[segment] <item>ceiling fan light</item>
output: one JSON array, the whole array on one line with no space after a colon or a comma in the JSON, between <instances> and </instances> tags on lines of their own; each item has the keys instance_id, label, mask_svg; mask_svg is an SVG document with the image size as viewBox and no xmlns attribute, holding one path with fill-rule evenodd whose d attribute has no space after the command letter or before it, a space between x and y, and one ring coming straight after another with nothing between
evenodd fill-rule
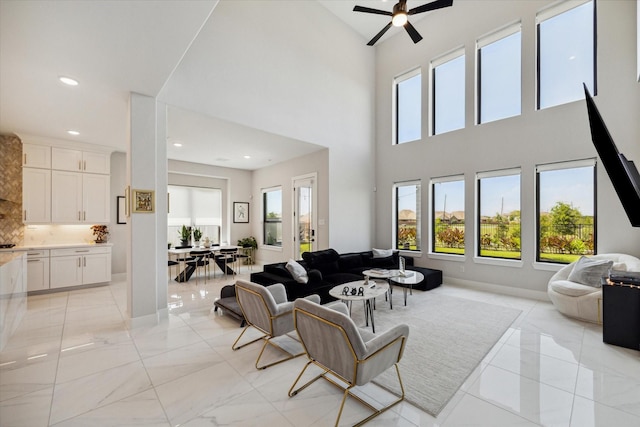
<instances>
[{"instance_id":1,"label":"ceiling fan light","mask_svg":"<svg viewBox=\"0 0 640 427\"><path fill-rule=\"evenodd\" d=\"M403 26L407 23L408 19L407 14L404 12L399 12L395 14L394 14L392 18L392 22L393 26L399 27Z\"/></svg>"}]
</instances>

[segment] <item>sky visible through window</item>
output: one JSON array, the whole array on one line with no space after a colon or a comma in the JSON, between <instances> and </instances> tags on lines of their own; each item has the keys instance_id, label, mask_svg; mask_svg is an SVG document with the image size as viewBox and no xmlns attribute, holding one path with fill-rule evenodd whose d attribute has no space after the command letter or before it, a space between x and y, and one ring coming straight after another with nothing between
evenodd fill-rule
<instances>
[{"instance_id":1,"label":"sky visible through window","mask_svg":"<svg viewBox=\"0 0 640 427\"><path fill-rule=\"evenodd\" d=\"M434 189L434 211L439 212L444 211L450 213L456 211L464 211L464 180L460 180L455 181L435 183L433 187Z\"/></svg>"},{"instance_id":2,"label":"sky visible through window","mask_svg":"<svg viewBox=\"0 0 640 427\"><path fill-rule=\"evenodd\" d=\"M552 207L558 202L563 202L580 211L581 215L594 216L594 181L593 177L594 171L594 167L581 167L576 168L545 171L540 173L539 212L550 212Z\"/></svg>"},{"instance_id":3,"label":"sky visible through window","mask_svg":"<svg viewBox=\"0 0 640 427\"><path fill-rule=\"evenodd\" d=\"M434 68L435 80L434 106L435 112L434 134L440 134L458 129L464 128L465 124L465 55L462 55Z\"/></svg>"},{"instance_id":4,"label":"sky visible through window","mask_svg":"<svg viewBox=\"0 0 640 427\"><path fill-rule=\"evenodd\" d=\"M485 123L509 117L520 115L521 111L521 33L517 32L494 42L480 49L481 60L480 123Z\"/></svg>"},{"instance_id":5,"label":"sky visible through window","mask_svg":"<svg viewBox=\"0 0 640 427\"><path fill-rule=\"evenodd\" d=\"M421 139L421 75L419 74L397 84L398 111L397 118L398 121L397 126L397 143L402 143Z\"/></svg>"},{"instance_id":6,"label":"sky visible through window","mask_svg":"<svg viewBox=\"0 0 640 427\"><path fill-rule=\"evenodd\" d=\"M506 215L514 211L520 211L520 175L506 175L504 176L481 178L481 189L480 216L493 217L498 214Z\"/></svg>"}]
</instances>

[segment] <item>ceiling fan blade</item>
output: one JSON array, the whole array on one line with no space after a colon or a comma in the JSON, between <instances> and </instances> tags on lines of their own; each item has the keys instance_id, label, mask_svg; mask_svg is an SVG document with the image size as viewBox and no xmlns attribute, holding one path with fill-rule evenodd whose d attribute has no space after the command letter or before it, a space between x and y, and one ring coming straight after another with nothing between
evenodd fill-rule
<instances>
[{"instance_id":1,"label":"ceiling fan blade","mask_svg":"<svg viewBox=\"0 0 640 427\"><path fill-rule=\"evenodd\" d=\"M367 43L367 45L372 46L377 42L392 25L391 21L390 23L385 26L378 34Z\"/></svg>"},{"instance_id":2,"label":"ceiling fan blade","mask_svg":"<svg viewBox=\"0 0 640 427\"><path fill-rule=\"evenodd\" d=\"M452 6L453 0L437 0L430 3L410 9L407 13L408 15L412 15L425 12L442 8Z\"/></svg>"},{"instance_id":3,"label":"ceiling fan blade","mask_svg":"<svg viewBox=\"0 0 640 427\"><path fill-rule=\"evenodd\" d=\"M412 25L409 21L404 26L405 29L414 42L414 44L419 42L423 38L418 32Z\"/></svg>"},{"instance_id":4,"label":"ceiling fan blade","mask_svg":"<svg viewBox=\"0 0 640 427\"><path fill-rule=\"evenodd\" d=\"M361 12L384 15L389 16L393 16L392 12L376 9L367 7L359 6L356 5L352 11Z\"/></svg>"}]
</instances>

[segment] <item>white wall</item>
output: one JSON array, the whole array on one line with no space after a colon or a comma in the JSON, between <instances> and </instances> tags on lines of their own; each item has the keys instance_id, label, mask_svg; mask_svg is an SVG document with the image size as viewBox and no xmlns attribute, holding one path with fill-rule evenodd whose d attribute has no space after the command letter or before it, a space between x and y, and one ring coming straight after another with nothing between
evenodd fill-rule
<instances>
[{"instance_id":1,"label":"white wall","mask_svg":"<svg viewBox=\"0 0 640 427\"><path fill-rule=\"evenodd\" d=\"M597 156L591 140L585 103L581 101L539 111L535 111L535 13L552 1L507 2L503 1L457 2L452 7L435 12L415 25L425 39L415 46L404 34L384 42L377 48L376 69L376 172L376 246L390 247L392 235L392 186L394 182L421 178L423 185L423 213L428 211L429 178L463 173L466 181L465 201L467 218L473 218L475 172L514 167L522 167L522 267L513 268L475 263L473 259L475 227L472 221L466 221L466 256L457 262L430 257L425 251L415 264L442 269L446 279L489 283L535 291L544 291L552 272L535 270L535 218L534 169L537 164L593 157ZM640 86L637 82L636 63L636 18L635 1L598 1L598 95L595 100L620 151L640 164ZM522 116L474 126L475 39L503 25L522 19ZM466 46L466 128L438 136L428 137L429 63L430 59L462 45ZM597 170L598 253L623 252L640 257L640 230L631 227L603 167L600 163ZM395 76L416 66L421 66L423 75L423 136L421 141L392 146L392 81ZM430 235L429 219L427 215L423 217L422 236Z\"/></svg>"},{"instance_id":2,"label":"white wall","mask_svg":"<svg viewBox=\"0 0 640 427\"><path fill-rule=\"evenodd\" d=\"M250 208L250 218L252 234L258 241L259 249L256 253L256 259L262 263L270 263L300 258L294 254L292 230L293 219L292 214L293 209L292 178L312 173L317 173L317 216L319 223L316 233L316 241L318 249L325 249L329 247L340 248L330 245L329 225L327 220L330 210L330 196L334 191L329 179L329 170L330 156L328 150L322 150L315 153L255 171L253 177L252 192L253 196ZM281 248L266 247L262 246L262 208L261 193L262 189L268 188L282 186L282 204L283 242ZM356 216L349 212L345 211L341 214L352 219ZM324 225L319 224L324 220Z\"/></svg>"},{"instance_id":3,"label":"white wall","mask_svg":"<svg viewBox=\"0 0 640 427\"><path fill-rule=\"evenodd\" d=\"M366 41L316 1L221 1L159 96L162 100L172 105L287 137L329 148L329 185L331 189L328 218L330 247L346 250L370 246L373 229L373 155L374 59L375 51L366 45ZM192 87L193 80L207 82L206 87ZM357 220L345 212L358 212Z\"/></svg>"},{"instance_id":4,"label":"white wall","mask_svg":"<svg viewBox=\"0 0 640 427\"><path fill-rule=\"evenodd\" d=\"M114 152L111 156L111 180L110 184L111 222L109 226L110 233L109 238L109 242L113 244L112 253L112 274L126 273L126 239L128 239L127 224L117 224L117 196L124 196L126 184L126 153L120 152Z\"/></svg>"}]
</instances>

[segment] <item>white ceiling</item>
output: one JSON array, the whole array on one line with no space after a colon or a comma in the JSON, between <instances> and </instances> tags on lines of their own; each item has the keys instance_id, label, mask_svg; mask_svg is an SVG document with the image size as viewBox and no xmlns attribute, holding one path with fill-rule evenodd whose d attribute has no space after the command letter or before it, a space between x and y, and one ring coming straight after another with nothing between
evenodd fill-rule
<instances>
[{"instance_id":1,"label":"white ceiling","mask_svg":"<svg viewBox=\"0 0 640 427\"><path fill-rule=\"evenodd\" d=\"M154 97L158 96L192 42L215 11L218 0L174 1L28 1L0 0L0 133L28 134L106 146L119 151L126 151L128 138L128 96L131 91ZM243 169L256 169L318 150L322 147L254 129L191 111L169 107L168 125L169 129L168 158L203 163ZM351 11L356 4L390 11L396 1L374 0L316 0L361 35L364 46L388 21L388 17ZM67 87L57 80L60 75L73 77L81 83L76 87ZM392 27L379 43L404 31ZM409 8L430 2L409 0ZM72 137L66 130L79 130L80 136ZM429 14L411 16L412 23ZM178 141L184 144L179 150L172 144ZM194 85L206 83L194 81Z\"/></svg>"}]
</instances>

